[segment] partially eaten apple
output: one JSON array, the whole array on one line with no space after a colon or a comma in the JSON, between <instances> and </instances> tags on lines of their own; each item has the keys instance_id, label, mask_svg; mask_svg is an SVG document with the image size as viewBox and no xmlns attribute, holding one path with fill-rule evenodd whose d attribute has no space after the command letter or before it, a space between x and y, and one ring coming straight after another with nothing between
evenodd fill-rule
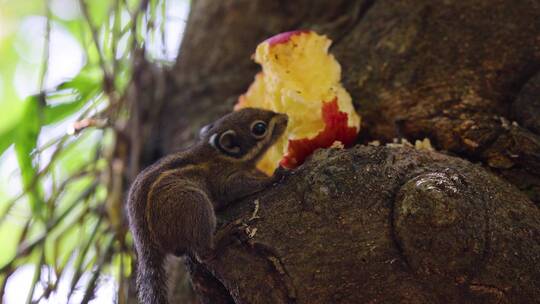
<instances>
[{"instance_id":1,"label":"partially eaten apple","mask_svg":"<svg viewBox=\"0 0 540 304\"><path fill-rule=\"evenodd\" d=\"M294 168L302 164L304 160L318 148L327 148L339 142L344 146L350 146L355 142L360 126L360 118L354 109L350 96L340 83L341 67L334 57L327 52L331 42L327 37L311 31L295 31L279 34L270 38L258 45L254 57L255 61L262 66L262 71L258 74L246 93L240 97L235 109L247 107L262 108L288 114L289 118L288 127L283 137L266 153L258 164L258 168L270 175L279 164L287 168Z\"/></svg>"}]
</instances>

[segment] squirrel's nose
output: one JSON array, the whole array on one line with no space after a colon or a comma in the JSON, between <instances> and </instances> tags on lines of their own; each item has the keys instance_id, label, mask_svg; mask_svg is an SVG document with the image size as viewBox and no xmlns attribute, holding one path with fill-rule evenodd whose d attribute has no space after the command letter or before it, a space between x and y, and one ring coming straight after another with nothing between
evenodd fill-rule
<instances>
[{"instance_id":1,"label":"squirrel's nose","mask_svg":"<svg viewBox=\"0 0 540 304\"><path fill-rule=\"evenodd\" d=\"M288 122L288 115L286 114L280 113L275 116L277 116L276 118L276 122L279 124L285 124L285 126Z\"/></svg>"}]
</instances>

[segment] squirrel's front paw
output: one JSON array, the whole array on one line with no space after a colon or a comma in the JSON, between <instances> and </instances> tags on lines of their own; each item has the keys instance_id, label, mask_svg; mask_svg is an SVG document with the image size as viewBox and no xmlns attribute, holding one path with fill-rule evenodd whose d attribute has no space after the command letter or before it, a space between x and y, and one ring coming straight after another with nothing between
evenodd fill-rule
<instances>
[{"instance_id":1,"label":"squirrel's front paw","mask_svg":"<svg viewBox=\"0 0 540 304\"><path fill-rule=\"evenodd\" d=\"M217 258L219 252L221 251L231 244L241 242L246 235L245 228L245 224L243 224L241 220L234 220L236 221L230 222L225 225L215 233L214 238L214 246L209 250L203 251L203 253L198 254L197 258L199 262L208 263Z\"/></svg>"},{"instance_id":2,"label":"squirrel's front paw","mask_svg":"<svg viewBox=\"0 0 540 304\"><path fill-rule=\"evenodd\" d=\"M215 235L215 250L219 250L233 243L241 242L246 236L245 227L246 225L239 219L228 223L220 229L219 229Z\"/></svg>"},{"instance_id":3,"label":"squirrel's front paw","mask_svg":"<svg viewBox=\"0 0 540 304\"><path fill-rule=\"evenodd\" d=\"M287 177L291 175L292 175L293 171L292 169L284 168L286 167L279 166L274 172L273 176L274 178L274 183L278 183L280 182Z\"/></svg>"}]
</instances>

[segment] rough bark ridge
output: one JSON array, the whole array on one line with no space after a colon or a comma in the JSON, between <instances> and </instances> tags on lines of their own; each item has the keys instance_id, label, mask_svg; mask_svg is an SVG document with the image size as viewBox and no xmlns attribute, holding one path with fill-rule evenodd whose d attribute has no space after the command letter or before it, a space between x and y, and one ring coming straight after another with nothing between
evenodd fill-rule
<instances>
[{"instance_id":1,"label":"rough bark ridge","mask_svg":"<svg viewBox=\"0 0 540 304\"><path fill-rule=\"evenodd\" d=\"M540 1L377 1L363 19L333 50L343 64L344 81L349 89L364 120L363 139L390 139L403 136L412 139L429 137L438 149L451 151L471 160L480 160L528 193L535 201L540 202L540 139L537 126L538 114L538 87L540 62Z\"/></svg>"},{"instance_id":2,"label":"rough bark ridge","mask_svg":"<svg viewBox=\"0 0 540 304\"><path fill-rule=\"evenodd\" d=\"M249 223L250 232L255 236L228 248L218 260L208 265L190 265L197 292L210 303L327 303L331 302L404 303L519 303L540 301L540 216L537 205L540 200L540 1L477 0L473 1L398 1L388 0L328 1L198 0L193 3L178 61L173 68L161 74L154 70L138 80L144 84L132 94L138 97L136 123L145 126L143 134L138 134L135 160L140 159L144 165L158 156L189 145L200 126L229 111L239 95L246 90L257 70L249 57L259 42L279 32L301 28L313 29L334 39L333 51L343 68L343 81L363 119L360 143L374 140L390 141L397 136L411 140L429 137L436 148L480 164L500 177L495 177L477 165L436 153L422 153L409 149L360 147L347 151L323 151L281 185L226 210L225 218L251 218L255 201L258 197L260 219ZM156 102L162 105L158 114L144 117L145 109L156 109Z\"/></svg>"},{"instance_id":3,"label":"rough bark ridge","mask_svg":"<svg viewBox=\"0 0 540 304\"><path fill-rule=\"evenodd\" d=\"M540 300L540 211L524 194L481 168L466 161L433 152L420 152L410 148L397 148L358 146L349 150L320 150L315 157L276 187L241 202L226 211L226 218L244 220L251 237L221 253L218 259L195 272L196 291L203 296L214 277L223 283L227 292L217 297L213 293L205 299L208 303L259 303L531 303Z\"/></svg>"}]
</instances>

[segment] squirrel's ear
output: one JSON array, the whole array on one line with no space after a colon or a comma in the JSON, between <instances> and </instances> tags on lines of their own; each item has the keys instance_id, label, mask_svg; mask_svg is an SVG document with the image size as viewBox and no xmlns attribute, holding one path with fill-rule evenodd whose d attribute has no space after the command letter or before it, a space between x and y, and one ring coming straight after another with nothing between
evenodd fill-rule
<instances>
[{"instance_id":1,"label":"squirrel's ear","mask_svg":"<svg viewBox=\"0 0 540 304\"><path fill-rule=\"evenodd\" d=\"M218 134L216 133L212 135L209 139L208 143L213 147L217 149L218 149L217 136Z\"/></svg>"},{"instance_id":2,"label":"squirrel's ear","mask_svg":"<svg viewBox=\"0 0 540 304\"><path fill-rule=\"evenodd\" d=\"M209 130L209 129L213 127L213 124L209 124L204 126L200 129L199 133L199 137L200 139L204 138L207 134Z\"/></svg>"},{"instance_id":3,"label":"squirrel's ear","mask_svg":"<svg viewBox=\"0 0 540 304\"><path fill-rule=\"evenodd\" d=\"M240 146L237 141L237 137L235 132L232 130L228 130L220 135L219 138L218 144L221 149L228 154L232 156L238 156L240 152Z\"/></svg>"},{"instance_id":4,"label":"squirrel's ear","mask_svg":"<svg viewBox=\"0 0 540 304\"><path fill-rule=\"evenodd\" d=\"M216 148L226 155L234 157L238 157L241 151L240 146L237 141L236 131L229 130L224 132L219 135L218 134L214 134L210 137L209 142L210 145Z\"/></svg>"}]
</instances>

